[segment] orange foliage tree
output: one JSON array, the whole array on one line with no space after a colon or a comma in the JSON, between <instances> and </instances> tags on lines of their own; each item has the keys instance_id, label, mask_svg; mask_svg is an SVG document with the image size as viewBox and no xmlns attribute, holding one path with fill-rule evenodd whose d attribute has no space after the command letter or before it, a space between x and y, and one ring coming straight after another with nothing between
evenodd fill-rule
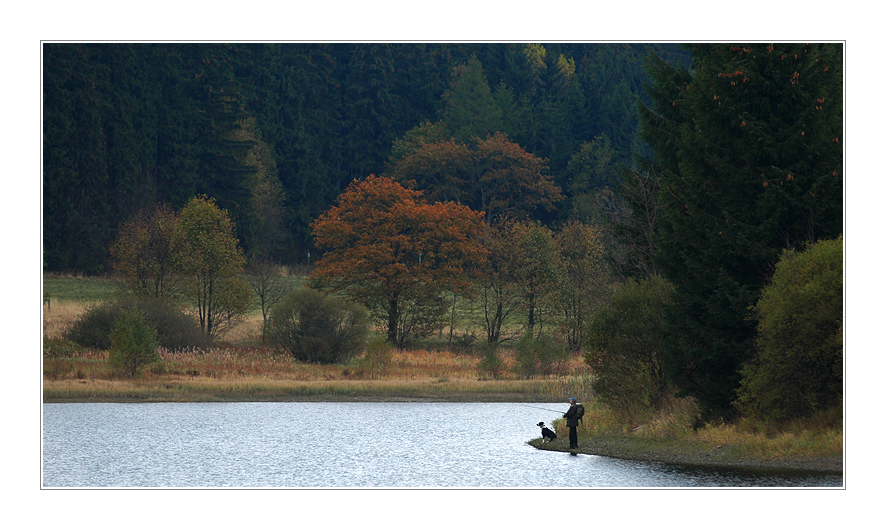
<instances>
[{"instance_id":1,"label":"orange foliage tree","mask_svg":"<svg viewBox=\"0 0 886 530\"><path fill-rule=\"evenodd\" d=\"M431 199L454 200L486 213L487 224L500 215L507 214L518 217L532 214L538 207L550 209L563 197L552 176L547 173L546 161L526 151L502 133L495 133L482 140L476 138L469 144L462 144L453 139L442 141L433 138L426 142L419 142L392 164L389 173L391 177L401 182L414 182L418 188L426 191Z\"/></svg>"},{"instance_id":2,"label":"orange foliage tree","mask_svg":"<svg viewBox=\"0 0 886 530\"><path fill-rule=\"evenodd\" d=\"M405 339L399 328L402 324L404 308L440 295L444 291L467 293L471 287L468 271L484 259L485 252L478 239L482 229L482 214L467 207L450 202L432 204L423 200L421 192L407 189L391 179L372 175L364 179L354 181L339 197L336 205L316 220L312 226L316 245L325 252L311 276L334 290L345 293L362 303L386 321L388 341L401 346Z\"/></svg>"}]
</instances>

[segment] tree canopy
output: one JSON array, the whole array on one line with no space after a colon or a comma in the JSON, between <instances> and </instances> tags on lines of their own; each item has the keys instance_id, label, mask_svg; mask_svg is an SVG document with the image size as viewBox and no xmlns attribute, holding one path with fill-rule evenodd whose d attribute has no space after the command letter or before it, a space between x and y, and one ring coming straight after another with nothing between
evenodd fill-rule
<instances>
[{"instance_id":1,"label":"tree canopy","mask_svg":"<svg viewBox=\"0 0 886 530\"><path fill-rule=\"evenodd\" d=\"M235 227L227 212L217 206L214 200L199 196L192 199L182 211L174 233L175 261L177 270L189 279L185 295L196 307L200 325L208 337L215 337L223 329L241 317L249 307L251 291L249 286L240 276L247 262L235 235Z\"/></svg>"},{"instance_id":2,"label":"tree canopy","mask_svg":"<svg viewBox=\"0 0 886 530\"><path fill-rule=\"evenodd\" d=\"M403 341L398 332L405 307L423 297L436 296L443 291L461 292L469 289L470 283L466 271L482 260L484 252L477 239L482 227L480 214L455 203L427 203L419 192L405 188L389 178L370 176L353 182L338 199L337 204L313 222L313 230L317 246L326 251L311 275L336 291L344 291L376 313L383 316L390 342L399 344Z\"/></svg>"},{"instance_id":3,"label":"tree canopy","mask_svg":"<svg viewBox=\"0 0 886 530\"><path fill-rule=\"evenodd\" d=\"M514 215L531 216L539 208L553 210L557 201L563 197L547 170L545 161L528 152L501 133L494 133L481 140L475 137L470 144L460 143L453 138L448 140L428 143L420 142L414 150L405 154L393 164L389 172L392 177L403 183L415 182L417 188L425 191L431 199L457 201L485 213L487 223L499 215Z\"/></svg>"},{"instance_id":4,"label":"tree canopy","mask_svg":"<svg viewBox=\"0 0 886 530\"><path fill-rule=\"evenodd\" d=\"M212 197L231 214L246 256L265 254L282 263L304 263L313 247L311 224L354 179L384 172L395 141L423 122L444 121L459 144L497 132L547 164L546 172L565 195L571 193L565 166L580 145L606 133L620 162L629 162L637 130L635 98L643 96L643 55L653 51L680 62L686 57L677 45L431 43L89 43L43 43L43 224L45 268L60 271L103 272L109 270L108 248L123 221L133 212L162 203L178 211L197 193ZM565 202L535 213L547 223L557 219Z\"/></svg>"}]
</instances>

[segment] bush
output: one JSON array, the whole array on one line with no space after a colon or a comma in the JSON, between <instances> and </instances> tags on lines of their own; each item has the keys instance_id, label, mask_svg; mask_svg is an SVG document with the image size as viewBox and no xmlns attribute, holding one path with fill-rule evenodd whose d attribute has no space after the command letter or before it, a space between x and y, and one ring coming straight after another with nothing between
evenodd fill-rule
<instances>
[{"instance_id":1,"label":"bush","mask_svg":"<svg viewBox=\"0 0 886 530\"><path fill-rule=\"evenodd\" d=\"M618 286L609 303L594 316L589 324L588 335L588 349L585 354L585 362L592 367L596 376L593 388L602 401L623 413L632 413L654 406L666 395L667 385L661 359L663 328L663 311L669 302L673 287L661 277L651 277L640 282L630 280Z\"/></svg>"},{"instance_id":2,"label":"bush","mask_svg":"<svg viewBox=\"0 0 886 530\"><path fill-rule=\"evenodd\" d=\"M768 286L764 288L760 299L755 307L759 320L756 358L744 367L736 404L743 414L767 421L781 422L807 416L842 404L843 380L843 248L842 237L835 240L818 242L803 252L789 251L784 253Z\"/></svg>"},{"instance_id":3,"label":"bush","mask_svg":"<svg viewBox=\"0 0 886 530\"><path fill-rule=\"evenodd\" d=\"M44 357L67 357L79 353L81 346L72 341L64 339L52 339L43 337L43 353Z\"/></svg>"},{"instance_id":4,"label":"bush","mask_svg":"<svg viewBox=\"0 0 886 530\"><path fill-rule=\"evenodd\" d=\"M113 368L122 371L127 377L134 377L143 366L159 361L157 333L146 321L144 314L134 309L129 309L121 313L115 324L110 337L111 346L108 359L109 365Z\"/></svg>"},{"instance_id":5,"label":"bush","mask_svg":"<svg viewBox=\"0 0 886 530\"><path fill-rule=\"evenodd\" d=\"M268 325L268 335L275 344L289 353L298 360L304 362L330 364L346 362L361 351L365 344L369 331L367 311L357 304L310 289L300 289L290 293L272 309Z\"/></svg>"},{"instance_id":6,"label":"bush","mask_svg":"<svg viewBox=\"0 0 886 530\"><path fill-rule=\"evenodd\" d=\"M203 348L208 345L208 340L195 319L168 302L156 299L140 299L128 297L97 304L91 307L73 323L65 338L85 347L106 350L111 348L110 336L116 322L122 313L132 310L137 310L143 314L146 321L157 333L159 346L169 350L175 350L198 347Z\"/></svg>"},{"instance_id":7,"label":"bush","mask_svg":"<svg viewBox=\"0 0 886 530\"><path fill-rule=\"evenodd\" d=\"M518 374L527 379L537 375L549 375L554 372L555 366L565 360L567 353L565 348L557 342L551 335L543 334L537 338L529 334L525 334L517 344L515 358L516 364L515 369Z\"/></svg>"},{"instance_id":8,"label":"bush","mask_svg":"<svg viewBox=\"0 0 886 530\"><path fill-rule=\"evenodd\" d=\"M366 349L366 353L359 361L358 366L361 372L373 379L381 377L389 368L393 359L392 346L383 337L370 342Z\"/></svg>"},{"instance_id":9,"label":"bush","mask_svg":"<svg viewBox=\"0 0 886 530\"><path fill-rule=\"evenodd\" d=\"M482 351L482 357L478 364L478 371L481 378L487 374L493 379L497 379L505 367L505 363L499 354L497 346L488 342L484 342L480 348Z\"/></svg>"}]
</instances>

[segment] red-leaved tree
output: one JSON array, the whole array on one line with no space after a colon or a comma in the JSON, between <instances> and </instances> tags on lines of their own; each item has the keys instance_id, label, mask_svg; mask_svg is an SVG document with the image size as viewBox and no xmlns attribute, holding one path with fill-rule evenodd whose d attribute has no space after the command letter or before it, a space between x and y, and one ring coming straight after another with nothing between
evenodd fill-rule
<instances>
[{"instance_id":1,"label":"red-leaved tree","mask_svg":"<svg viewBox=\"0 0 886 530\"><path fill-rule=\"evenodd\" d=\"M431 199L453 200L485 212L487 225L496 217L506 214L518 217L532 214L538 208L551 209L563 196L547 171L545 160L526 151L502 133L495 133L484 139L476 139L471 145L459 143L453 139L442 141L433 138L428 142L417 141L390 166L389 175L400 182L410 183L427 192Z\"/></svg>"},{"instance_id":2,"label":"red-leaved tree","mask_svg":"<svg viewBox=\"0 0 886 530\"><path fill-rule=\"evenodd\" d=\"M388 341L401 346L406 338L400 329L404 322L404 308L418 310L417 306L437 300L443 291L465 293L471 288L468 272L484 258L484 251L478 240L482 227L482 214L451 202L430 204L424 201L420 192L407 189L391 179L372 175L364 179L354 181L339 197L336 205L315 221L312 226L316 244L325 253L311 276L337 291L343 292L362 303L386 321Z\"/></svg>"}]
</instances>

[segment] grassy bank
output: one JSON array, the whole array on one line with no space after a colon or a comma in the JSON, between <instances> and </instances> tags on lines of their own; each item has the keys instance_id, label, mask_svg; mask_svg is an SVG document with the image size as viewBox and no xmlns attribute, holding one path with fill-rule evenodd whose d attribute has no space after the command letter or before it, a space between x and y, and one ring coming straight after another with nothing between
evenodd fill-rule
<instances>
[{"instance_id":1,"label":"grassy bank","mask_svg":"<svg viewBox=\"0 0 886 530\"><path fill-rule=\"evenodd\" d=\"M385 366L369 366L360 358L341 365L319 365L300 363L272 349L253 347L226 347L205 351L173 352L161 351L161 361L147 369L138 378L128 379L115 375L107 365L107 352L49 352L43 359L43 397L45 402L74 401L213 401L324 400L398 400L403 399L453 401L562 401L562 397L576 388L588 385L586 369L577 357L559 377L520 379L510 375L495 379L486 378L476 370L480 359L473 355L428 350L394 351ZM506 365L513 362L511 355L504 353ZM60 350L64 347L62 342L49 342Z\"/></svg>"},{"instance_id":2,"label":"grassy bank","mask_svg":"<svg viewBox=\"0 0 886 530\"><path fill-rule=\"evenodd\" d=\"M440 401L463 402L539 402L549 400L553 382L536 381L418 380L292 381L276 379L260 379L238 378L221 380L201 379L152 378L141 380L80 380L44 381L44 402L158 402L243 401Z\"/></svg>"},{"instance_id":3,"label":"grassy bank","mask_svg":"<svg viewBox=\"0 0 886 530\"><path fill-rule=\"evenodd\" d=\"M709 425L694 428L695 407L691 400L674 400L669 406L640 425L627 422L602 406L586 403L588 411L578 431L579 450L568 449L568 431L563 420L555 421L555 427L560 437L553 442L544 444L541 439L531 440L530 444L540 449L598 455L626 459L663 462L672 464L742 468L774 469L840 473L843 469L843 432L835 412L830 410L825 416L796 422L768 431L744 423Z\"/></svg>"}]
</instances>

